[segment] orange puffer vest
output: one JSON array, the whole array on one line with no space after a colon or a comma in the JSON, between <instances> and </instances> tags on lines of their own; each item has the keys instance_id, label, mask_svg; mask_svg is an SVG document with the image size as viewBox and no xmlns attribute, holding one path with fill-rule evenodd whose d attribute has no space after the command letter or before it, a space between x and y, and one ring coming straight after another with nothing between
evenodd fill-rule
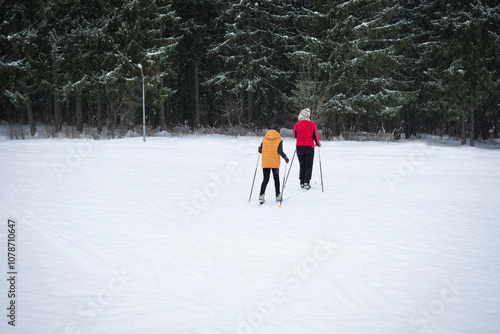
<instances>
[{"instance_id":1,"label":"orange puffer vest","mask_svg":"<svg viewBox=\"0 0 500 334\"><path fill-rule=\"evenodd\" d=\"M278 146L282 140L279 133L274 130L269 130L266 134L262 142L262 168L280 168L280 157L278 153Z\"/></svg>"}]
</instances>

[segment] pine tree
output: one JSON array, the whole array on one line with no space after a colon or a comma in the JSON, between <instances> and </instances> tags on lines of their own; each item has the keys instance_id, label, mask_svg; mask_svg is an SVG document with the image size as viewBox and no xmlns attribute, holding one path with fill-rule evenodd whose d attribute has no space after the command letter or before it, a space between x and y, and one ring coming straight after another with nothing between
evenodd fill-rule
<instances>
[{"instance_id":1,"label":"pine tree","mask_svg":"<svg viewBox=\"0 0 500 334\"><path fill-rule=\"evenodd\" d=\"M383 128L384 124L393 119L400 111L403 106L411 102L415 98L416 94L410 90L411 81L401 72L401 68L407 65L407 59L401 54L409 39L398 37L398 33L404 23L398 20L398 14L401 8L396 1L376 0L378 1L348 1L336 4L330 13L333 25L329 31L327 44L331 52L330 62L332 66L331 77L331 98L328 103L332 111L339 115L341 122L348 123L350 129L362 129L374 130Z\"/></svg>"},{"instance_id":2,"label":"pine tree","mask_svg":"<svg viewBox=\"0 0 500 334\"><path fill-rule=\"evenodd\" d=\"M334 136L343 129L375 131L383 126L390 129L404 125L408 136L421 132L440 134L462 135L463 140L497 136L500 123L499 28L500 7L495 0L456 1L452 3L431 1L361 0L212 1L122 0L73 2L68 0L51 0L36 3L21 1L0 1L3 18L0 22L0 118L9 122L28 123L32 134L36 134L36 121L54 125L54 131L60 131L64 123L75 126L80 133L84 124L110 129L113 135L116 125L128 130L142 122L142 74L137 64L143 64L146 87L147 124L165 129L165 125L189 120L191 126L231 124L266 126L275 121L289 125L302 107L312 108L315 120L327 136Z\"/></svg>"},{"instance_id":3,"label":"pine tree","mask_svg":"<svg viewBox=\"0 0 500 334\"><path fill-rule=\"evenodd\" d=\"M327 133L327 137L335 135L336 126L328 123L329 119L334 121L334 117L330 117L329 111L326 103L329 98L328 86L330 66L329 57L326 46L326 32L328 28L328 14L331 8L331 4L326 4L322 1L305 1L294 16L294 23L298 30L300 38L300 43L297 51L289 54L294 66L293 69L295 81L295 87L292 93L293 112L291 116L296 119L298 111L307 108L312 109L312 118L319 127L324 127Z\"/></svg>"},{"instance_id":4,"label":"pine tree","mask_svg":"<svg viewBox=\"0 0 500 334\"><path fill-rule=\"evenodd\" d=\"M290 66L287 54L294 51L294 33L291 22L293 11L292 1L253 1L243 0L227 8L216 24L224 26L225 32L216 45L211 49L211 53L217 57L221 65L217 73L205 82L217 95L217 99L222 104L221 108L228 118L228 122L251 124L260 119L260 123L268 123L270 119L276 117L274 111L283 107L287 99L286 89L289 89Z\"/></svg>"},{"instance_id":5,"label":"pine tree","mask_svg":"<svg viewBox=\"0 0 500 334\"><path fill-rule=\"evenodd\" d=\"M48 86L44 76L46 72L48 50L44 38L47 31L44 18L39 15L44 10L40 6L29 1L17 1L12 3L2 2L1 10L4 18L0 24L1 30L1 40L2 50L0 54L0 65L2 76L2 86L3 94L16 109L25 111L26 118L18 118L21 122L26 119L30 127L30 132L33 137L36 132L35 115L33 111L33 102L45 94Z\"/></svg>"},{"instance_id":6,"label":"pine tree","mask_svg":"<svg viewBox=\"0 0 500 334\"><path fill-rule=\"evenodd\" d=\"M179 42L179 38L175 36L174 28L179 19L172 7L171 1L163 0L150 0L145 2L143 11L138 15L144 22L135 28L144 35L137 40L142 51L141 60L146 69L149 74L149 97L153 111L153 122L159 125L162 130L166 129L165 103L175 94L176 89L170 85L175 75L173 69L173 63L175 52Z\"/></svg>"},{"instance_id":7,"label":"pine tree","mask_svg":"<svg viewBox=\"0 0 500 334\"><path fill-rule=\"evenodd\" d=\"M180 38L179 44L177 48L177 56L175 60L176 66L176 84L178 91L176 102L176 107L181 110L183 120L188 119L193 128L197 128L203 124L213 123L213 120L209 112L212 108L210 98L203 97L207 95L206 87L201 84L209 72L213 61L207 55L209 49L215 33L215 19L219 16L221 4L214 1L199 0L201 1L174 1L174 8L180 20L177 26L176 33Z\"/></svg>"},{"instance_id":8,"label":"pine tree","mask_svg":"<svg viewBox=\"0 0 500 334\"><path fill-rule=\"evenodd\" d=\"M102 118L106 117L108 126L113 136L117 121L126 128L142 122L142 81L139 63L144 66L148 107L152 115L164 120L164 103L173 93L173 89L164 85L164 79L173 75L169 59L177 40L172 36L171 27L176 18L167 1L155 0L130 1L116 1L110 2L88 1L71 7L72 13L59 12L61 30L57 33L60 53L55 59L59 59L60 73L66 73L61 89L64 100L73 101L75 113L74 121L78 132L82 132L84 119L83 110L84 105L98 109L98 116L88 113L87 122L91 122L97 117L98 128L102 127ZM106 109L106 116L102 112L103 105Z\"/></svg>"},{"instance_id":9,"label":"pine tree","mask_svg":"<svg viewBox=\"0 0 500 334\"><path fill-rule=\"evenodd\" d=\"M498 86L499 51L498 26L498 18L500 14L500 6L493 1L458 1L450 4L439 3L435 8L435 12L432 21L435 31L435 38L434 43L430 45L438 61L428 72L446 97L447 107L451 109L452 115L461 120L461 131L462 144L466 144L466 123L469 123L470 144L474 145L476 123L475 119L479 111L481 119L496 109L495 102L499 99Z\"/></svg>"},{"instance_id":10,"label":"pine tree","mask_svg":"<svg viewBox=\"0 0 500 334\"><path fill-rule=\"evenodd\" d=\"M105 51L108 59L99 81L105 86L107 97L110 103L109 121L114 129L114 121L119 120L122 125L129 126L139 123L138 119L142 119L142 100L142 84L141 71L137 66L142 63L145 81L147 117L156 118L158 123L165 119L164 110L164 103L175 91L170 87L166 86L168 78L172 78L171 58L177 42L173 35L172 26L178 20L167 0L142 0L132 2L124 1L114 8L106 20L106 34L110 40ZM164 124L159 125L164 129Z\"/></svg>"}]
</instances>

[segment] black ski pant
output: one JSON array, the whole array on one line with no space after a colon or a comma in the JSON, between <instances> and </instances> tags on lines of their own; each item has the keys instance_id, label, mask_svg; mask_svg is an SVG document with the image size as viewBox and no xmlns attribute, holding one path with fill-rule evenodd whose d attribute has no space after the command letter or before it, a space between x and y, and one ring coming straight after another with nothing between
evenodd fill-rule
<instances>
[{"instance_id":1,"label":"black ski pant","mask_svg":"<svg viewBox=\"0 0 500 334\"><path fill-rule=\"evenodd\" d=\"M299 175L300 183L302 184L306 183L310 183L312 173L314 157L314 148L309 146L297 146L297 155L300 167Z\"/></svg>"},{"instance_id":2,"label":"black ski pant","mask_svg":"<svg viewBox=\"0 0 500 334\"><path fill-rule=\"evenodd\" d=\"M274 181L275 187L275 191L276 195L280 194L280 187L279 172L279 168L263 168L263 178L264 176L261 186L260 195L266 194L265 193L265 191L270 178L270 174L272 170Z\"/></svg>"}]
</instances>

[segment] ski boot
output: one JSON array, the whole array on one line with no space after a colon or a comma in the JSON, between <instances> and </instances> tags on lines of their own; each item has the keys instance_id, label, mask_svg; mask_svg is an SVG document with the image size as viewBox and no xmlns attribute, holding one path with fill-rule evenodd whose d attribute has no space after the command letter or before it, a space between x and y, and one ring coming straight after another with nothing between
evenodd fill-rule
<instances>
[{"instance_id":1,"label":"ski boot","mask_svg":"<svg viewBox=\"0 0 500 334\"><path fill-rule=\"evenodd\" d=\"M259 203L262 204L265 202L265 194L261 194L260 196L259 194Z\"/></svg>"}]
</instances>

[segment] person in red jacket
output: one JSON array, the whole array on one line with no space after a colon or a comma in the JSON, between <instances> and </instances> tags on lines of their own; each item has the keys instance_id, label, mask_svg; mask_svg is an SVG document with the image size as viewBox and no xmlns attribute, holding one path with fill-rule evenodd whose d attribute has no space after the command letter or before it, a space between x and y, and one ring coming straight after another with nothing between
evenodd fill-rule
<instances>
[{"instance_id":1,"label":"person in red jacket","mask_svg":"<svg viewBox=\"0 0 500 334\"><path fill-rule=\"evenodd\" d=\"M272 170L274 180L276 199L277 202L281 201L281 194L279 177L280 155L288 164L289 160L283 150L283 141L280 135L280 129L277 124L273 124L270 129L266 134L258 150L262 155L263 180L259 196L259 202L262 204L265 200L265 191L270 178L270 174Z\"/></svg>"},{"instance_id":2,"label":"person in red jacket","mask_svg":"<svg viewBox=\"0 0 500 334\"><path fill-rule=\"evenodd\" d=\"M310 109L306 108L301 111L298 117L298 122L294 125L293 135L296 140L296 151L299 162L300 168L299 176L301 188L311 189L310 182L312 173L314 156L314 149L315 145L320 146L317 128L314 122L310 121Z\"/></svg>"}]
</instances>

